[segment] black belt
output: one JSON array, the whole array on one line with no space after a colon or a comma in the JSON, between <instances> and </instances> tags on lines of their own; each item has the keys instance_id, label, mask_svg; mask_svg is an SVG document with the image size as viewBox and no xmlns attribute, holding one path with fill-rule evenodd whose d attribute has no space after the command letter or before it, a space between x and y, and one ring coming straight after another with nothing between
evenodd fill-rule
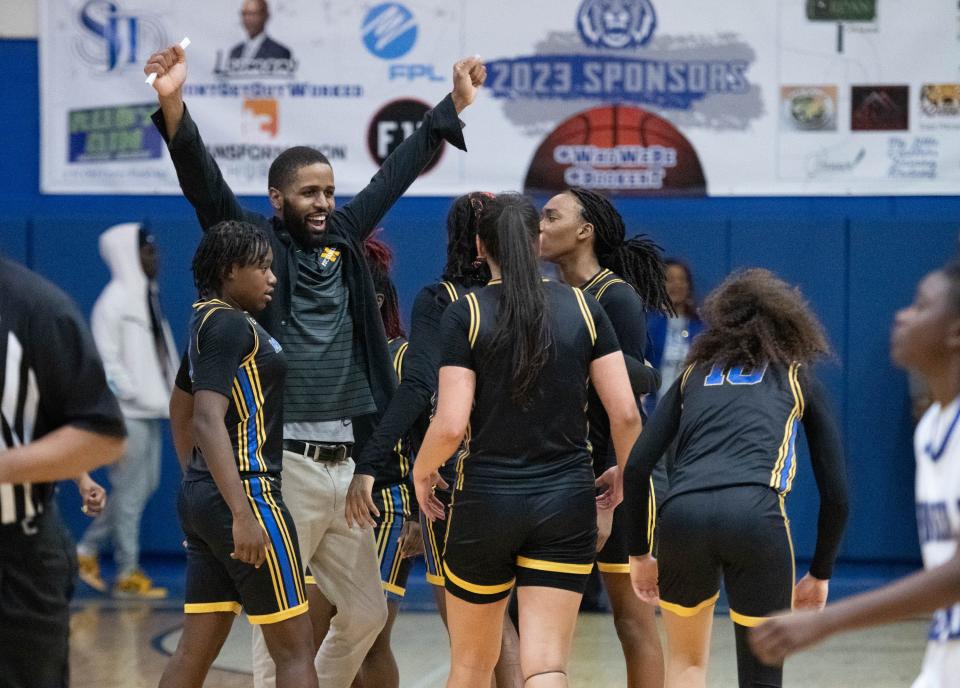
<instances>
[{"instance_id":1,"label":"black belt","mask_svg":"<svg viewBox=\"0 0 960 688\"><path fill-rule=\"evenodd\" d=\"M353 444L324 444L284 439L283 444L283 450L303 456L316 462L342 462L351 457Z\"/></svg>"}]
</instances>

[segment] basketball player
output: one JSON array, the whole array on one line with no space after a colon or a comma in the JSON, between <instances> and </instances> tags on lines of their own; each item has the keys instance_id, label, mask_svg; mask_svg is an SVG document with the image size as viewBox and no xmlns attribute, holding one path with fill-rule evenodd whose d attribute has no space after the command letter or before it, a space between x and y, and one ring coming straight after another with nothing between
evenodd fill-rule
<instances>
[{"instance_id":1,"label":"basketball player","mask_svg":"<svg viewBox=\"0 0 960 688\"><path fill-rule=\"evenodd\" d=\"M380 567L381 583L387 600L388 620L364 659L354 687L397 688L399 684L398 668L391 647L391 633L405 590L411 564L410 557L423 551L418 518L412 508L413 497L410 482L410 442L402 437L395 445L392 460L379 468L373 486L374 520L372 524ZM363 251L371 272L397 381L402 381L408 343L401 324L396 290L389 275L394 254L379 238L371 237L363 243Z\"/></svg>"},{"instance_id":2,"label":"basketball player","mask_svg":"<svg viewBox=\"0 0 960 688\"><path fill-rule=\"evenodd\" d=\"M521 667L527 688L567 686L567 664L581 596L595 557L597 523L594 478L587 444L586 383L589 375L607 411L615 448L624 460L642 425L613 328L596 300L569 286L541 280L537 264L538 214L528 200L507 193L489 201L480 217L477 254L484 256L493 276L488 286L457 301L444 312L441 333L444 348L439 376L438 408L413 469L419 507L430 519L444 519L444 509L432 488L447 486L437 472L463 440L449 511L444 561L447 613L451 642L451 671L447 686L488 688L499 651L504 610L515 583L518 587Z\"/></svg>"},{"instance_id":3,"label":"basketball player","mask_svg":"<svg viewBox=\"0 0 960 688\"><path fill-rule=\"evenodd\" d=\"M762 665L750 654L745 631L785 607L820 608L825 603L834 560L847 518L846 484L839 436L822 386L808 370L808 364L829 351L822 327L798 291L765 270L752 269L731 276L707 298L704 313L707 330L692 343L685 371L661 400L634 449L624 473L625 505L628 526L631 578L640 599L652 603L659 599L668 642L667 686L689 688L705 686L713 614L722 575L736 632L739 686L781 686L783 667ZM797 470L796 440L800 421L804 427L820 497L817 543L810 570L794 588L795 562L784 502ZM669 489L661 507L657 540L659 562L651 556L647 507L650 471L676 436L679 443Z\"/></svg>"},{"instance_id":4,"label":"basketball player","mask_svg":"<svg viewBox=\"0 0 960 688\"><path fill-rule=\"evenodd\" d=\"M284 504L280 488L283 416L282 395L287 366L279 344L249 315L261 311L270 302L276 279L271 270L272 252L266 233L247 222L225 221L210 228L201 241L193 260L193 273L201 300L194 305L188 354L191 391L194 395L192 433L195 444L178 496L178 515L187 540L187 559L184 631L160 681L161 688L200 686L226 638L236 615L244 608L251 623L261 625L266 644L276 666L278 687L318 686L305 586L293 522Z\"/></svg>"},{"instance_id":5,"label":"basketball player","mask_svg":"<svg viewBox=\"0 0 960 688\"><path fill-rule=\"evenodd\" d=\"M635 377L637 404L640 409L640 396L657 391L660 376L655 369L644 365L647 340L645 311L672 313L665 285L665 266L655 244L638 236L626 242L624 220L607 198L592 190L574 187L551 198L541 212L540 245L541 258L558 266L565 282L578 287L598 300L612 323L625 358L640 375ZM631 588L623 508L598 510L598 516L609 534L597 555L597 564L612 607L614 622L626 661L629 688L661 686L663 682L663 658L653 607L641 603ZM599 400L592 394L588 410L590 444L597 477L617 465L609 434L609 424ZM656 509L651 498L650 520L652 528ZM605 533L601 524L601 539Z\"/></svg>"},{"instance_id":6,"label":"basketball player","mask_svg":"<svg viewBox=\"0 0 960 688\"><path fill-rule=\"evenodd\" d=\"M821 613L801 612L771 620L750 632L751 646L762 660L773 663L839 632L905 619L924 613L934 612L923 667L912 688L947 688L955 685L960 674L960 549L956 546L960 531L960 417L960 264L955 260L926 276L920 283L913 303L896 314L891 340L891 354L897 364L920 375L931 390L934 403L924 414L915 432L917 518L925 570L890 585L828 606Z\"/></svg>"},{"instance_id":7,"label":"basketball player","mask_svg":"<svg viewBox=\"0 0 960 688\"><path fill-rule=\"evenodd\" d=\"M441 344L438 334L443 313L450 304L483 287L490 278L489 267L477 256L476 233L480 215L494 196L484 192L471 192L455 199L447 215L447 258L441 281L423 287L415 298L412 312L410 341L404 359L404 375L387 410L357 461L354 479L347 497L347 518L353 522L370 523L372 476L376 475L392 453L391 448L406 434L410 435L416 453L435 405L438 373L441 355ZM442 553L445 547L446 527L445 522L427 519L418 509L424 548L427 581L431 585L438 610L446 627L446 615ZM516 630L509 616L505 615L500 655L494 672L498 688L509 688L522 685ZM452 484L456 475L455 462L448 462L440 471L445 482ZM449 504L450 491L438 489L435 493L445 506Z\"/></svg>"}]
</instances>

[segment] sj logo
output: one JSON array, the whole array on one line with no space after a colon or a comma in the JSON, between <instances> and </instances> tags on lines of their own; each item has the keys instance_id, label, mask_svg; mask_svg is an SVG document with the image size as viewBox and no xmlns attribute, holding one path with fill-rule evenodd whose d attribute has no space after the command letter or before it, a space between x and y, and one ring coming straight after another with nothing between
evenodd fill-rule
<instances>
[{"instance_id":1,"label":"sj logo","mask_svg":"<svg viewBox=\"0 0 960 688\"><path fill-rule=\"evenodd\" d=\"M78 21L84 33L76 39L74 48L82 60L104 72L109 73L126 69L139 69L146 55L168 43L162 24L153 17L126 12L121 3L108 0L89 0L82 7L78 15Z\"/></svg>"},{"instance_id":2,"label":"sj logo","mask_svg":"<svg viewBox=\"0 0 960 688\"><path fill-rule=\"evenodd\" d=\"M332 263L336 262L340 255L340 251L331 247L326 247L322 252L320 258L320 267L323 268Z\"/></svg>"}]
</instances>

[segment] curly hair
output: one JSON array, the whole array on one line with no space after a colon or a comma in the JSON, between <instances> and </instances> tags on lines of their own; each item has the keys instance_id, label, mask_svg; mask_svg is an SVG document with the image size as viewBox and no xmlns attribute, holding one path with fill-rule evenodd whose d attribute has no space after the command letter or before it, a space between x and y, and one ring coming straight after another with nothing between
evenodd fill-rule
<instances>
[{"instance_id":1,"label":"curly hair","mask_svg":"<svg viewBox=\"0 0 960 688\"><path fill-rule=\"evenodd\" d=\"M383 241L379 237L380 230L378 230L363 242L363 253L370 270L376 293L383 295L383 304L379 307L386 335L390 339L406 336L400 320L400 311L396 289L390 276L394 257L392 249Z\"/></svg>"},{"instance_id":2,"label":"curly hair","mask_svg":"<svg viewBox=\"0 0 960 688\"><path fill-rule=\"evenodd\" d=\"M205 232L195 253L192 263L192 270L196 287L202 299L218 294L226 275L235 264L241 267L260 264L266 257L271 248L269 239L263 230L247 222L230 220L218 223Z\"/></svg>"},{"instance_id":3,"label":"curly hair","mask_svg":"<svg viewBox=\"0 0 960 688\"><path fill-rule=\"evenodd\" d=\"M788 365L794 362L807 363L829 355L831 350L823 327L798 288L791 286L766 269L753 268L734 273L706 297L701 313L707 329L694 339L687 358L687 363L734 365L758 367L766 363Z\"/></svg>"},{"instance_id":4,"label":"curly hair","mask_svg":"<svg viewBox=\"0 0 960 688\"><path fill-rule=\"evenodd\" d=\"M594 252L601 267L609 269L634 287L648 311L674 315L673 307L666 290L665 266L661 249L651 238L641 234L626 240L626 227L621 215L607 198L595 191L580 187L570 187L566 192L573 196L580 206L582 219L594 226Z\"/></svg>"},{"instance_id":5,"label":"curly hair","mask_svg":"<svg viewBox=\"0 0 960 688\"><path fill-rule=\"evenodd\" d=\"M477 262L476 237L481 214L495 197L492 193L475 191L456 198L448 213L446 222L448 238L446 263L442 277L444 280L475 281L485 284L490 278L489 268L484 262Z\"/></svg>"},{"instance_id":6,"label":"curly hair","mask_svg":"<svg viewBox=\"0 0 960 688\"><path fill-rule=\"evenodd\" d=\"M275 188L284 193L293 180L300 169L318 163L330 166L330 161L321 151L305 146L295 146L282 151L271 164L268 171L268 188Z\"/></svg>"}]
</instances>

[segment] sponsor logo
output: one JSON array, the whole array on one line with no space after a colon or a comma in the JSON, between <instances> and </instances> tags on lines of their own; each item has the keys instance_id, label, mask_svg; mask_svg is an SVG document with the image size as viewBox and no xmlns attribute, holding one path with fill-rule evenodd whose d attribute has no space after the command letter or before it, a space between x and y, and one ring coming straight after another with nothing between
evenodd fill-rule
<instances>
[{"instance_id":1,"label":"sponsor logo","mask_svg":"<svg viewBox=\"0 0 960 688\"><path fill-rule=\"evenodd\" d=\"M843 21L847 22L856 21L874 21L876 17L876 0L806 0L806 15L809 20L816 21Z\"/></svg>"},{"instance_id":2,"label":"sponsor logo","mask_svg":"<svg viewBox=\"0 0 960 688\"><path fill-rule=\"evenodd\" d=\"M622 195L705 195L706 181L697 154L688 140L666 120L643 109L624 105L615 105L595 108L577 114L563 122L547 136L535 153L525 180L525 192L533 194L555 193L571 186L582 186Z\"/></svg>"},{"instance_id":3,"label":"sponsor logo","mask_svg":"<svg viewBox=\"0 0 960 688\"><path fill-rule=\"evenodd\" d=\"M920 93L920 105L922 113L930 117L941 116L955 117L960 115L960 83L943 83L939 84L927 83L922 86Z\"/></svg>"},{"instance_id":4,"label":"sponsor logo","mask_svg":"<svg viewBox=\"0 0 960 688\"><path fill-rule=\"evenodd\" d=\"M244 99L241 113L241 134L246 139L262 140L276 138L279 130L279 109L277 99Z\"/></svg>"},{"instance_id":5,"label":"sponsor logo","mask_svg":"<svg viewBox=\"0 0 960 688\"><path fill-rule=\"evenodd\" d=\"M852 87L851 100L851 129L855 131L880 131L907 130L909 117L909 87L905 85L866 85Z\"/></svg>"},{"instance_id":6,"label":"sponsor logo","mask_svg":"<svg viewBox=\"0 0 960 688\"><path fill-rule=\"evenodd\" d=\"M426 64L390 64L388 68L388 76L390 81L398 80L413 81L420 79L431 81L445 81L444 77L435 73L434 66Z\"/></svg>"},{"instance_id":7,"label":"sponsor logo","mask_svg":"<svg viewBox=\"0 0 960 688\"><path fill-rule=\"evenodd\" d=\"M162 24L157 17L124 11L122 3L109 0L90 0L81 7L77 17L81 30L73 45L74 51L80 60L95 68L100 73L112 73L131 69L140 70L147 56L169 43Z\"/></svg>"},{"instance_id":8,"label":"sponsor logo","mask_svg":"<svg viewBox=\"0 0 960 688\"><path fill-rule=\"evenodd\" d=\"M70 163L122 161L164 158L164 142L149 116L156 108L155 103L146 103L69 111L68 128L69 134L68 159Z\"/></svg>"},{"instance_id":9,"label":"sponsor logo","mask_svg":"<svg viewBox=\"0 0 960 688\"><path fill-rule=\"evenodd\" d=\"M756 59L756 51L732 32L710 35L656 36L657 20L652 0L582 0L569 33L553 32L537 44L535 53L488 61L488 87L493 97L504 99L507 118L522 126L558 121L589 104L621 102L669 112L672 123L697 127L744 128L765 113L758 92L746 76L750 66Z\"/></svg>"},{"instance_id":10,"label":"sponsor logo","mask_svg":"<svg viewBox=\"0 0 960 688\"><path fill-rule=\"evenodd\" d=\"M292 57L286 58L250 58L225 56L223 50L218 50L214 67L213 73L222 78L245 78L252 79L275 78L295 78L298 66L297 60Z\"/></svg>"},{"instance_id":11,"label":"sponsor logo","mask_svg":"<svg viewBox=\"0 0 960 688\"><path fill-rule=\"evenodd\" d=\"M322 252L320 258L320 267L323 268L332 263L335 263L339 258L341 253L340 250L330 247L325 247Z\"/></svg>"},{"instance_id":12,"label":"sponsor logo","mask_svg":"<svg viewBox=\"0 0 960 688\"><path fill-rule=\"evenodd\" d=\"M656 14L651 0L585 0L578 11L577 28L585 44L595 47L619 49L644 45L652 38L656 25Z\"/></svg>"},{"instance_id":13,"label":"sponsor logo","mask_svg":"<svg viewBox=\"0 0 960 688\"><path fill-rule=\"evenodd\" d=\"M937 178L939 155L939 139L932 137L919 137L912 139L893 137L888 140L888 156L891 162L888 172L888 178L933 179Z\"/></svg>"},{"instance_id":14,"label":"sponsor logo","mask_svg":"<svg viewBox=\"0 0 960 688\"><path fill-rule=\"evenodd\" d=\"M362 40L368 51L379 58L387 60L399 58L408 53L414 46L417 38L418 26L413 13L403 5L395 2L387 2L375 6L366 14L361 27Z\"/></svg>"},{"instance_id":15,"label":"sponsor logo","mask_svg":"<svg viewBox=\"0 0 960 688\"><path fill-rule=\"evenodd\" d=\"M837 86L783 86L781 90L781 120L787 129L798 131L815 131L836 130Z\"/></svg>"},{"instance_id":16,"label":"sponsor logo","mask_svg":"<svg viewBox=\"0 0 960 688\"><path fill-rule=\"evenodd\" d=\"M430 107L427 103L414 99L400 99L386 104L375 114L369 125L367 139L370 154L378 166L382 164L393 150L408 137L412 135L420 125L423 117ZM441 147L424 169L424 173L436 166L442 156L445 147Z\"/></svg>"}]
</instances>

